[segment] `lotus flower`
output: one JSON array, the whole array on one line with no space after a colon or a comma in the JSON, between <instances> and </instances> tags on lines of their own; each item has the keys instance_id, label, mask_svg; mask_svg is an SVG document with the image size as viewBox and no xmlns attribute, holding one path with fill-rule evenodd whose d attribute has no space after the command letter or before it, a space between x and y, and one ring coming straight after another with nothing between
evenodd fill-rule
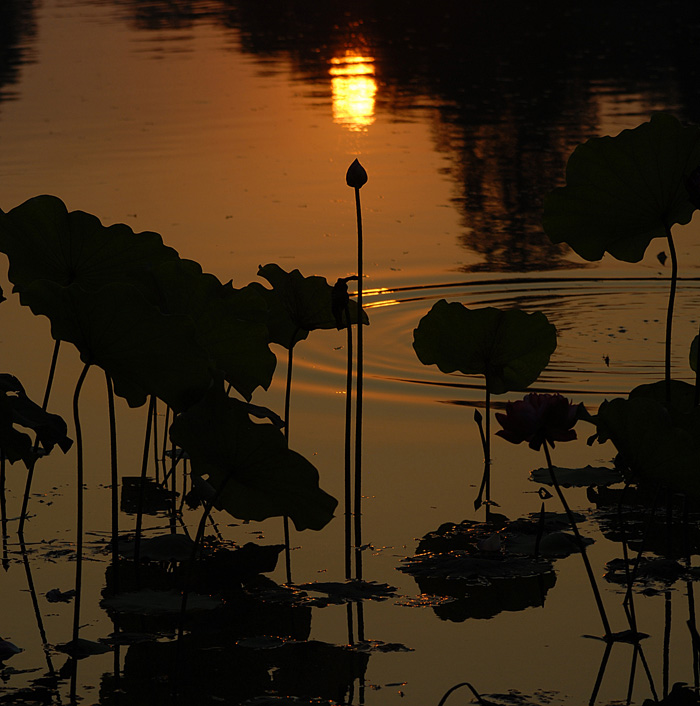
<instances>
[{"instance_id":1,"label":"lotus flower","mask_svg":"<svg viewBox=\"0 0 700 706\"><path fill-rule=\"evenodd\" d=\"M497 412L496 417L503 429L495 433L516 445L525 440L533 450L539 450L547 441L554 448L554 441L568 441L578 438L573 428L578 418L582 404L574 404L559 394L546 394L530 393L521 400L507 403L505 414Z\"/></svg>"}]
</instances>

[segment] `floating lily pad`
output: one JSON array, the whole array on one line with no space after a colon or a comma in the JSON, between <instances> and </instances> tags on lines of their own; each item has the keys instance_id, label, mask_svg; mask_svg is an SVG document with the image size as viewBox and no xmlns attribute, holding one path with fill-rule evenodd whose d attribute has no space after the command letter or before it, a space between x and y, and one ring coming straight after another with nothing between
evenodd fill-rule
<instances>
[{"instance_id":1,"label":"floating lily pad","mask_svg":"<svg viewBox=\"0 0 700 706\"><path fill-rule=\"evenodd\" d=\"M413 346L420 361L425 365L436 364L443 373L460 372L469 375L474 374L485 375L490 393L499 394L512 390L523 390L536 380L547 364L556 347L556 329L542 312L528 313L518 310L501 310L492 307L470 310L457 301L449 303L444 299L437 302L421 320L414 332Z\"/></svg>"},{"instance_id":2,"label":"floating lily pad","mask_svg":"<svg viewBox=\"0 0 700 706\"><path fill-rule=\"evenodd\" d=\"M559 485L567 487L609 486L623 481L621 474L615 469L603 467L595 467L588 465L582 468L568 468L554 467L554 474ZM530 472L530 479L539 484L552 485L550 473L548 468L539 468Z\"/></svg>"},{"instance_id":3,"label":"floating lily pad","mask_svg":"<svg viewBox=\"0 0 700 706\"><path fill-rule=\"evenodd\" d=\"M121 613L144 615L178 614L181 610L183 599L182 593L175 591L160 591L148 589L118 594L102 600L100 605L106 609ZM187 612L196 612L213 610L223 607L223 602L219 599L205 595L190 593L188 595L186 608Z\"/></svg>"},{"instance_id":4,"label":"floating lily pad","mask_svg":"<svg viewBox=\"0 0 700 706\"><path fill-rule=\"evenodd\" d=\"M78 638L67 643L55 646L57 650L77 659L82 659L91 656L103 654L111 651L110 647L104 644L81 638Z\"/></svg>"},{"instance_id":5,"label":"floating lily pad","mask_svg":"<svg viewBox=\"0 0 700 706\"><path fill-rule=\"evenodd\" d=\"M553 243L565 242L584 259L591 261L601 259L606 251L619 260L634 262L641 260L652 238L665 237L672 224L688 224L695 208L688 196L684 182L700 163L700 128L685 127L671 115L655 113L649 121L631 130L625 130L615 137L598 137L578 146L569 159L566 172L566 186L553 190L544 202L543 228Z\"/></svg>"},{"instance_id":6,"label":"floating lily pad","mask_svg":"<svg viewBox=\"0 0 700 706\"><path fill-rule=\"evenodd\" d=\"M186 535L169 533L161 536L142 538L140 542L140 559L146 560L170 562L175 561L191 561L194 545L194 541ZM135 541L119 542L118 549L120 555L133 559L135 551Z\"/></svg>"},{"instance_id":7,"label":"floating lily pad","mask_svg":"<svg viewBox=\"0 0 700 706\"><path fill-rule=\"evenodd\" d=\"M297 585L297 588L308 591L321 592L341 602L367 600L383 600L396 595L396 588L387 584L357 580L351 580L344 582L314 582Z\"/></svg>"}]
</instances>

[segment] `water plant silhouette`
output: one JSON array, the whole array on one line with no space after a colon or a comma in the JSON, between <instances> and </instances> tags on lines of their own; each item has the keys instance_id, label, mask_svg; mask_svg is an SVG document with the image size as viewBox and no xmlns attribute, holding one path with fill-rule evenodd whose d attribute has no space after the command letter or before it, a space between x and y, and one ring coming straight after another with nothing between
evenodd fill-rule
<instances>
[{"instance_id":1,"label":"water plant silhouette","mask_svg":"<svg viewBox=\"0 0 700 706\"><path fill-rule=\"evenodd\" d=\"M648 121L631 130L625 130L614 137L595 137L577 147L569 159L566 170L566 186L555 189L547 197L544 204L543 225L545 232L554 243L566 242L580 257L590 261L601 259L606 252L620 260L636 263L642 259L651 240L658 237L666 238L671 260L671 278L666 321L665 346L665 378L668 398L670 396L672 323L678 272L678 261L671 229L674 224L687 225L697 207L690 197L686 186L700 164L700 127L684 126L673 116L658 112Z\"/></svg>"},{"instance_id":2,"label":"water plant silhouette","mask_svg":"<svg viewBox=\"0 0 700 706\"><path fill-rule=\"evenodd\" d=\"M506 413L496 413L496 417L502 427L496 434L515 444L526 441L533 450L543 449L552 484L561 502L575 536L593 592L604 630L606 639L611 639L613 635L591 565L586 552L586 546L579 532L576 521L558 482L549 451L549 445L553 448L555 441L569 441L576 438L574 427L580 415L581 405L574 405L560 395L531 393L519 401L506 403Z\"/></svg>"},{"instance_id":3,"label":"water plant silhouette","mask_svg":"<svg viewBox=\"0 0 700 706\"><path fill-rule=\"evenodd\" d=\"M413 334L413 347L420 361L425 365L436 364L443 373L459 372L468 375L483 375L485 379L485 431L482 431L479 417L475 416L481 434L484 451L484 473L480 493L475 502L476 510L482 503L482 489L486 495L486 515L488 519L492 502L490 476L490 417L491 395L524 389L537 379L549 362L550 357L556 348L556 329L542 312L527 313L518 309L502 310L494 308L470 309L458 302L448 302L443 299L435 303L429 312L421 319Z\"/></svg>"}]
</instances>

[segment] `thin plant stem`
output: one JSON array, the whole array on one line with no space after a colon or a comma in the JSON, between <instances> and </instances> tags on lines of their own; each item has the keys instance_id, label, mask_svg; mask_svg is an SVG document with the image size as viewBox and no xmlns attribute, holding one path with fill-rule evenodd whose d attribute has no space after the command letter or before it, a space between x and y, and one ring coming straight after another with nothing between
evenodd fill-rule
<instances>
[{"instance_id":1,"label":"thin plant stem","mask_svg":"<svg viewBox=\"0 0 700 706\"><path fill-rule=\"evenodd\" d=\"M630 669L630 674L628 682L628 689L627 693L626 702L627 706L631 705L632 699L635 679L636 673L636 667L639 654L639 645L635 643L634 647Z\"/></svg>"},{"instance_id":2,"label":"thin plant stem","mask_svg":"<svg viewBox=\"0 0 700 706\"><path fill-rule=\"evenodd\" d=\"M19 536L23 536L24 524L27 517L29 496L30 496L36 459L35 457L30 464L27 475L18 531ZM49 372L42 403L42 410L47 411L51 391L55 375L60 347L60 340L55 340ZM36 440L34 446L35 452L38 447L38 440Z\"/></svg>"},{"instance_id":3,"label":"thin plant stem","mask_svg":"<svg viewBox=\"0 0 700 706\"><path fill-rule=\"evenodd\" d=\"M151 401L149 407L149 413L153 418L146 424L152 424L153 449L154 463L155 479L157 483L160 482L160 470L161 460L158 453L159 444L158 437L157 410L157 398L151 394Z\"/></svg>"},{"instance_id":4,"label":"thin plant stem","mask_svg":"<svg viewBox=\"0 0 700 706\"><path fill-rule=\"evenodd\" d=\"M157 401L155 396L151 395L147 416L146 427L141 469L139 491L137 506L134 547L134 567L137 591L140 587L140 552L143 518L143 510L146 480L147 474L150 439L151 434L156 425L154 424Z\"/></svg>"},{"instance_id":5,"label":"thin plant stem","mask_svg":"<svg viewBox=\"0 0 700 706\"><path fill-rule=\"evenodd\" d=\"M166 471L165 461L166 455L168 436L168 432L170 421L170 413L171 411L169 406L166 406L166 410L164 423L164 427L162 448L161 457L163 476L163 483L165 483Z\"/></svg>"},{"instance_id":6,"label":"thin plant stem","mask_svg":"<svg viewBox=\"0 0 700 706\"><path fill-rule=\"evenodd\" d=\"M664 627L662 676L663 680L662 689L662 697L664 700L668 696L669 690L670 657L672 606L671 599L671 595L669 591L664 591L664 614L665 618Z\"/></svg>"},{"instance_id":7,"label":"thin plant stem","mask_svg":"<svg viewBox=\"0 0 700 706\"><path fill-rule=\"evenodd\" d=\"M171 489L172 497L171 495L170 522L170 528L171 534L176 534L178 513L177 510L177 482L176 465L177 461L175 460L176 450L175 444L171 442L171 452L173 460L173 463L170 470L171 480Z\"/></svg>"},{"instance_id":8,"label":"thin plant stem","mask_svg":"<svg viewBox=\"0 0 700 706\"><path fill-rule=\"evenodd\" d=\"M352 328L350 317L349 302L346 300L345 310L347 329L347 365L346 388L345 423L344 470L344 505L345 573L346 580L350 580L352 573L352 514L351 441L352 428L351 415L352 411L353 367L353 343ZM362 325L360 311L358 327Z\"/></svg>"},{"instance_id":9,"label":"thin plant stem","mask_svg":"<svg viewBox=\"0 0 700 706\"><path fill-rule=\"evenodd\" d=\"M7 520L6 501L6 458L4 452L0 451L0 520L2 536L2 565L5 571L9 569L8 546Z\"/></svg>"},{"instance_id":10,"label":"thin plant stem","mask_svg":"<svg viewBox=\"0 0 700 706\"><path fill-rule=\"evenodd\" d=\"M117 453L117 441L116 420L113 385L110 377L105 371L105 377L107 389L110 439L110 464L111 486L111 527L112 557L113 583L115 593L119 592L118 564L119 560L118 542L119 524L119 502L118 495L119 487Z\"/></svg>"},{"instance_id":11,"label":"thin plant stem","mask_svg":"<svg viewBox=\"0 0 700 706\"><path fill-rule=\"evenodd\" d=\"M84 468L82 430L79 415L79 397L91 363L86 363L79 377L75 390L73 400L73 411L76 439L77 489L76 528L76 554L75 592L72 639L74 645L79 638L82 583L83 528L84 514L83 498ZM72 704L76 702L77 676L77 659L73 657L70 697Z\"/></svg>"},{"instance_id":12,"label":"thin plant stem","mask_svg":"<svg viewBox=\"0 0 700 706\"><path fill-rule=\"evenodd\" d=\"M356 367L356 404L355 449L354 526L355 558L355 576L357 580L362 580L362 428L363 404L363 327L361 313L363 309L363 241L361 204L360 197L360 187L354 187L355 195L358 246L357 251L357 299L358 313Z\"/></svg>"},{"instance_id":13,"label":"thin plant stem","mask_svg":"<svg viewBox=\"0 0 700 706\"><path fill-rule=\"evenodd\" d=\"M623 489L617 509L619 530L622 536L622 545L626 582L626 594L623 603L630 627L633 632L637 635L637 626L635 608L634 609L633 579L629 564L629 554L624 519L622 510L624 501L624 497L629 487L629 483L626 483Z\"/></svg>"},{"instance_id":14,"label":"thin plant stem","mask_svg":"<svg viewBox=\"0 0 700 706\"><path fill-rule=\"evenodd\" d=\"M490 518L491 498L491 482L490 469L491 465L490 446L490 425L491 421L490 404L490 387L488 377L486 377L485 392L485 429L484 436L485 440L484 449L485 455L484 464L486 505L485 518L488 523Z\"/></svg>"},{"instance_id":15,"label":"thin plant stem","mask_svg":"<svg viewBox=\"0 0 700 706\"><path fill-rule=\"evenodd\" d=\"M450 688L443 696L439 702L437 706L444 706L447 699L452 693L462 687L467 687L472 693L476 699L478 703L482 706L486 706L486 702L482 698L476 690L470 683L466 682L462 682Z\"/></svg>"},{"instance_id":16,"label":"thin plant stem","mask_svg":"<svg viewBox=\"0 0 700 706\"><path fill-rule=\"evenodd\" d=\"M288 349L287 372L285 392L285 405L284 410L285 432L285 439L289 448L289 443L290 427L289 422L292 378L294 342L298 332L298 328L294 333ZM292 584L291 563L291 547L289 517L285 514L283 517L283 523L285 554L286 584Z\"/></svg>"},{"instance_id":17,"label":"thin plant stem","mask_svg":"<svg viewBox=\"0 0 700 706\"><path fill-rule=\"evenodd\" d=\"M601 619L605 633L605 638L609 640L612 634L605 610L601 595L599 591L591 565L587 555L586 548L577 526L575 519L560 487L554 471L548 447L548 442L544 442L543 447L550 476L552 483L565 511L580 550L581 554Z\"/></svg>"},{"instance_id":18,"label":"thin plant stem","mask_svg":"<svg viewBox=\"0 0 700 706\"><path fill-rule=\"evenodd\" d=\"M678 273L678 259L670 227L666 226L666 233L669 249L671 264L671 280L666 321L665 354L665 373L666 401L670 404L671 394L671 358L672 336L672 327L674 306Z\"/></svg>"}]
</instances>

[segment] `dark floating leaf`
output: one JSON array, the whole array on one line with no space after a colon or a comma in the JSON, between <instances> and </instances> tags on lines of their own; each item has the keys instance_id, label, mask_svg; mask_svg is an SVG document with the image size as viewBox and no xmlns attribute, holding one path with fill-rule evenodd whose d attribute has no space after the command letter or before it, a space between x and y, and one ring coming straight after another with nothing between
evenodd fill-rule
<instances>
[{"instance_id":1,"label":"dark floating leaf","mask_svg":"<svg viewBox=\"0 0 700 706\"><path fill-rule=\"evenodd\" d=\"M56 646L56 649L74 658L81 659L91 656L103 654L110 652L110 647L98 642L91 641L83 638L79 638Z\"/></svg>"},{"instance_id":2,"label":"dark floating leaf","mask_svg":"<svg viewBox=\"0 0 700 706\"><path fill-rule=\"evenodd\" d=\"M150 589L118 594L101 600L101 606L108 610L126 614L149 615L176 614L181 611L183 598L181 592L175 591L158 591ZM210 596L191 593L188 596L186 610L190 612L195 612L215 610L223 607L223 602L219 599Z\"/></svg>"},{"instance_id":3,"label":"dark floating leaf","mask_svg":"<svg viewBox=\"0 0 700 706\"><path fill-rule=\"evenodd\" d=\"M367 600L383 600L396 595L396 588L387 584L381 584L376 582L359 580L351 580L344 582L316 582L301 584L296 587L307 591L321 592L341 602Z\"/></svg>"},{"instance_id":4,"label":"dark floating leaf","mask_svg":"<svg viewBox=\"0 0 700 706\"><path fill-rule=\"evenodd\" d=\"M46 593L46 598L48 602L52 603L65 602L69 602L75 597L76 591L73 589L63 592L60 589L56 588L52 589Z\"/></svg>"},{"instance_id":5,"label":"dark floating leaf","mask_svg":"<svg viewBox=\"0 0 700 706\"><path fill-rule=\"evenodd\" d=\"M164 535L140 539L140 556L142 560L147 560L167 562L191 561L194 544L193 540L186 535L169 533ZM121 555L128 558L133 558L135 549L135 542L132 540L119 542L118 549Z\"/></svg>"},{"instance_id":6,"label":"dark floating leaf","mask_svg":"<svg viewBox=\"0 0 700 706\"><path fill-rule=\"evenodd\" d=\"M604 467L595 467L588 465L586 467L573 469L569 468L554 467L555 478L562 487L570 487L607 486L622 482L623 478L619 471ZM530 479L539 484L552 486L549 468L539 468L530 472Z\"/></svg>"},{"instance_id":7,"label":"dark floating leaf","mask_svg":"<svg viewBox=\"0 0 700 706\"><path fill-rule=\"evenodd\" d=\"M164 487L153 478L142 478L138 476L124 476L121 480L121 487L120 508L122 512L133 514L138 512L140 501L142 513L153 514L170 509L173 501L173 495L172 491ZM140 499L143 481L143 497L141 502Z\"/></svg>"}]
</instances>

